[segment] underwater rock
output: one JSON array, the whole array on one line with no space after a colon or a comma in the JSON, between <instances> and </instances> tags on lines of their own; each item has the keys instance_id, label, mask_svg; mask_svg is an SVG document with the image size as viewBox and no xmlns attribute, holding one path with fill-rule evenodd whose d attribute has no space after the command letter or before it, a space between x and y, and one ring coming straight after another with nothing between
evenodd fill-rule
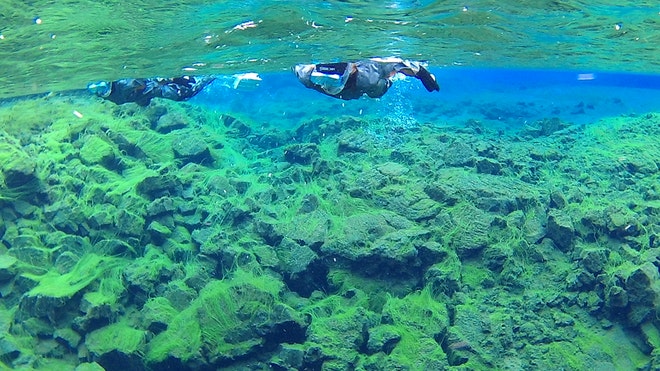
<instances>
[{"instance_id":1,"label":"underwater rock","mask_svg":"<svg viewBox=\"0 0 660 371\"><path fill-rule=\"evenodd\" d=\"M539 120L532 124L525 126L521 132L521 134L527 136L535 138L544 136L548 136L556 132L564 129L570 126L563 122L558 118L553 118Z\"/></svg>"},{"instance_id":2,"label":"underwater rock","mask_svg":"<svg viewBox=\"0 0 660 371\"><path fill-rule=\"evenodd\" d=\"M85 345L96 361L107 371L116 371L133 370L138 371L147 370L142 360L143 351L146 341L146 336L145 332L130 327L123 323L115 323L96 330L86 335L85 340Z\"/></svg>"},{"instance_id":3,"label":"underwater rock","mask_svg":"<svg viewBox=\"0 0 660 371\"><path fill-rule=\"evenodd\" d=\"M17 267L16 266L17 259L12 256L4 254L0 254L0 282L7 281L11 279L15 276Z\"/></svg>"},{"instance_id":4,"label":"underwater rock","mask_svg":"<svg viewBox=\"0 0 660 371\"><path fill-rule=\"evenodd\" d=\"M638 223L640 217L633 211L620 206L606 208L606 224L611 236L617 238L623 238L629 236L636 236L641 233L641 229Z\"/></svg>"},{"instance_id":5,"label":"underwater rock","mask_svg":"<svg viewBox=\"0 0 660 371\"><path fill-rule=\"evenodd\" d=\"M94 250L99 254L107 256L136 255L136 251L131 245L124 241L119 239L104 239L97 242L94 246Z\"/></svg>"},{"instance_id":6,"label":"underwater rock","mask_svg":"<svg viewBox=\"0 0 660 371\"><path fill-rule=\"evenodd\" d=\"M17 215L23 218L32 218L39 209L40 208L30 203L20 199L18 199L12 202L12 208L16 211Z\"/></svg>"},{"instance_id":7,"label":"underwater rock","mask_svg":"<svg viewBox=\"0 0 660 371\"><path fill-rule=\"evenodd\" d=\"M37 191L40 187L40 181L36 172L36 165L34 161L26 156L18 161L11 161L2 165L2 171L4 178L4 182L7 187L11 189L23 188L27 191L28 190Z\"/></svg>"},{"instance_id":8,"label":"underwater rock","mask_svg":"<svg viewBox=\"0 0 660 371\"><path fill-rule=\"evenodd\" d=\"M73 319L72 326L76 331L83 333L91 331L113 322L114 319L117 315L118 308L114 308L108 297L101 295L96 292L86 292L80 302L79 311L84 314Z\"/></svg>"},{"instance_id":9,"label":"underwater rock","mask_svg":"<svg viewBox=\"0 0 660 371\"><path fill-rule=\"evenodd\" d=\"M162 296L167 299L171 305L176 311L180 311L188 307L193 300L198 294L192 288L188 287L184 281L179 280L175 280L169 282L163 291Z\"/></svg>"},{"instance_id":10,"label":"underwater rock","mask_svg":"<svg viewBox=\"0 0 660 371\"><path fill-rule=\"evenodd\" d=\"M655 159L643 151L638 151L635 156L625 157L620 159L620 165L624 167L625 170L632 174L643 176L647 176L658 172L658 167L657 163L658 159Z\"/></svg>"},{"instance_id":11,"label":"underwater rock","mask_svg":"<svg viewBox=\"0 0 660 371\"><path fill-rule=\"evenodd\" d=\"M278 245L284 236L283 233L278 226L276 221L270 218L263 217L257 216L253 224L254 232L262 238L267 245L274 246Z\"/></svg>"},{"instance_id":12,"label":"underwater rock","mask_svg":"<svg viewBox=\"0 0 660 371\"><path fill-rule=\"evenodd\" d=\"M493 216L471 205L467 204L463 206L453 209L450 213L450 217L453 222L453 230L447 231L449 244L456 252L461 259L468 258L476 255L487 245L489 240L488 233L493 220Z\"/></svg>"},{"instance_id":13,"label":"underwater rock","mask_svg":"<svg viewBox=\"0 0 660 371\"><path fill-rule=\"evenodd\" d=\"M69 272L73 269L80 259L80 256L70 251L65 251L57 256L54 266L60 274L64 274Z\"/></svg>"},{"instance_id":14,"label":"underwater rock","mask_svg":"<svg viewBox=\"0 0 660 371\"><path fill-rule=\"evenodd\" d=\"M58 253L65 252L71 252L79 256L81 256L90 251L91 251L91 245L88 238L79 236L78 235L64 234L58 239L56 244Z\"/></svg>"},{"instance_id":15,"label":"underwater rock","mask_svg":"<svg viewBox=\"0 0 660 371\"><path fill-rule=\"evenodd\" d=\"M172 319L179 311L173 308L168 299L160 296L151 298L145 303L140 312L143 319L142 323L146 326L147 329L156 335L167 329L168 325Z\"/></svg>"},{"instance_id":16,"label":"underwater rock","mask_svg":"<svg viewBox=\"0 0 660 371\"><path fill-rule=\"evenodd\" d=\"M47 249L39 247L33 246L20 246L18 247L13 247L9 250L9 254L15 257L21 261L28 264L39 267L46 267L50 265L52 256L51 251Z\"/></svg>"},{"instance_id":17,"label":"underwater rock","mask_svg":"<svg viewBox=\"0 0 660 371\"><path fill-rule=\"evenodd\" d=\"M91 136L86 138L81 150L80 148L79 156L82 163L90 166L99 164L108 169L115 169L118 163L116 158L114 146L107 141L97 136Z\"/></svg>"},{"instance_id":18,"label":"underwater rock","mask_svg":"<svg viewBox=\"0 0 660 371\"><path fill-rule=\"evenodd\" d=\"M605 249L586 249L581 252L580 256L582 265L585 269L591 273L596 274L600 273L604 268L608 261L607 253Z\"/></svg>"},{"instance_id":19,"label":"underwater rock","mask_svg":"<svg viewBox=\"0 0 660 371\"><path fill-rule=\"evenodd\" d=\"M101 365L96 362L83 362L85 363L81 363L73 370L76 371L106 371Z\"/></svg>"},{"instance_id":20,"label":"underwater rock","mask_svg":"<svg viewBox=\"0 0 660 371\"><path fill-rule=\"evenodd\" d=\"M106 203L101 206L102 209L95 212L88 219L90 227L94 229L99 229L111 226L113 222L117 209L114 205Z\"/></svg>"},{"instance_id":21,"label":"underwater rock","mask_svg":"<svg viewBox=\"0 0 660 371\"><path fill-rule=\"evenodd\" d=\"M367 330L374 321L373 314L360 307L348 307L344 310L340 310L327 317L315 318L308 328L306 345L310 347L307 352L310 352L312 347L318 346L317 350L320 354L315 357L323 362L322 369L351 369L350 365L355 364L359 357L359 351L365 347L368 335ZM305 359L314 359L307 353Z\"/></svg>"},{"instance_id":22,"label":"underwater rock","mask_svg":"<svg viewBox=\"0 0 660 371\"><path fill-rule=\"evenodd\" d=\"M285 236L301 244L309 247L315 249L321 246L325 241L331 225L330 215L326 212L321 210L316 210L309 213L296 215L290 223L282 224L278 224L276 227L281 235Z\"/></svg>"},{"instance_id":23,"label":"underwater rock","mask_svg":"<svg viewBox=\"0 0 660 371\"><path fill-rule=\"evenodd\" d=\"M155 250L149 250L144 256L134 260L123 269L123 275L126 287L131 294L132 300L139 306L143 305L149 298L154 296L156 291L156 286L161 282L166 282L172 275L171 261L163 254Z\"/></svg>"},{"instance_id":24,"label":"underwater rock","mask_svg":"<svg viewBox=\"0 0 660 371\"><path fill-rule=\"evenodd\" d=\"M371 199L374 195L374 191L383 187L387 182L387 177L385 176L375 169L371 169L360 176L347 178L341 180L343 188L351 197L367 199Z\"/></svg>"},{"instance_id":25,"label":"underwater rock","mask_svg":"<svg viewBox=\"0 0 660 371\"><path fill-rule=\"evenodd\" d=\"M376 169L382 174L388 177L399 177L404 175L410 171L410 169L398 163L394 162L387 162L377 166Z\"/></svg>"},{"instance_id":26,"label":"underwater rock","mask_svg":"<svg viewBox=\"0 0 660 371\"><path fill-rule=\"evenodd\" d=\"M232 130L227 134L240 138L244 138L251 134L251 128L246 124L242 121L236 118L226 114L221 114L220 120L225 126Z\"/></svg>"},{"instance_id":27,"label":"underwater rock","mask_svg":"<svg viewBox=\"0 0 660 371\"><path fill-rule=\"evenodd\" d=\"M18 358L21 354L21 350L18 343L12 338L8 336L3 336L0 340L0 359L5 360L12 361Z\"/></svg>"},{"instance_id":28,"label":"underwater rock","mask_svg":"<svg viewBox=\"0 0 660 371\"><path fill-rule=\"evenodd\" d=\"M440 263L436 263L427 269L424 275L424 285L433 289L435 292L442 293L450 297L456 292L460 290L461 284L461 265L460 261L454 252L452 252L449 258Z\"/></svg>"},{"instance_id":29,"label":"underwater rock","mask_svg":"<svg viewBox=\"0 0 660 371\"><path fill-rule=\"evenodd\" d=\"M196 229L192 231L191 236L192 240L199 244L201 249L206 254L217 254L222 247L220 243L221 237L223 232L216 227L203 227L205 228Z\"/></svg>"},{"instance_id":30,"label":"underwater rock","mask_svg":"<svg viewBox=\"0 0 660 371\"><path fill-rule=\"evenodd\" d=\"M476 152L471 146L459 140L456 140L447 146L444 151L443 158L445 162L448 166L456 167L467 166L473 166L475 162Z\"/></svg>"},{"instance_id":31,"label":"underwater rock","mask_svg":"<svg viewBox=\"0 0 660 371\"><path fill-rule=\"evenodd\" d=\"M489 269L497 273L501 272L505 264L509 259L512 255L512 251L511 247L507 244L498 243L498 244L491 245L485 248L482 256L483 264Z\"/></svg>"},{"instance_id":32,"label":"underwater rock","mask_svg":"<svg viewBox=\"0 0 660 371\"><path fill-rule=\"evenodd\" d=\"M176 208L175 202L172 197L162 197L152 201L148 206L147 204L146 212L146 216L153 218L165 213L169 213L173 212Z\"/></svg>"},{"instance_id":33,"label":"underwater rock","mask_svg":"<svg viewBox=\"0 0 660 371\"><path fill-rule=\"evenodd\" d=\"M187 133L179 135L172 143L172 147L176 158L182 160L183 164L194 163L208 166L213 164L214 160L209 149L208 145L203 138L198 136Z\"/></svg>"},{"instance_id":34,"label":"underwater rock","mask_svg":"<svg viewBox=\"0 0 660 371\"><path fill-rule=\"evenodd\" d=\"M172 231L166 226L162 224L157 221L152 221L147 228L147 232L149 233L154 244L158 245L162 245L167 238L172 234Z\"/></svg>"},{"instance_id":35,"label":"underwater rock","mask_svg":"<svg viewBox=\"0 0 660 371\"><path fill-rule=\"evenodd\" d=\"M68 348L72 349L76 349L82 338L80 334L68 327L56 329L53 334L53 338L65 344Z\"/></svg>"},{"instance_id":36,"label":"underwater rock","mask_svg":"<svg viewBox=\"0 0 660 371\"><path fill-rule=\"evenodd\" d=\"M305 214L310 213L314 211L318 208L319 204L319 200L317 196L313 194L307 194L302 199L300 208L298 209L298 213L301 214Z\"/></svg>"},{"instance_id":37,"label":"underwater rock","mask_svg":"<svg viewBox=\"0 0 660 371\"><path fill-rule=\"evenodd\" d=\"M119 153L136 158L142 160L146 159L148 157L145 153L136 143L135 139L130 139L126 137L123 133L112 130L106 130L105 133L108 137L115 145L119 151Z\"/></svg>"},{"instance_id":38,"label":"underwater rock","mask_svg":"<svg viewBox=\"0 0 660 371\"><path fill-rule=\"evenodd\" d=\"M54 227L63 232L75 235L79 233L84 234L83 229L86 222L83 218L83 214L79 212L77 207L74 211L74 206L70 200L59 200L50 205L46 205L44 208L44 215Z\"/></svg>"},{"instance_id":39,"label":"underwater rock","mask_svg":"<svg viewBox=\"0 0 660 371\"><path fill-rule=\"evenodd\" d=\"M540 208L536 208L530 212L525 215L524 223L521 228L526 242L532 244L536 244L543 240L547 233L546 225L547 223L547 216L544 210Z\"/></svg>"},{"instance_id":40,"label":"underwater rock","mask_svg":"<svg viewBox=\"0 0 660 371\"><path fill-rule=\"evenodd\" d=\"M172 113L168 113L164 114L157 119L155 127L156 131L162 134L166 134L171 132L175 130L182 129L189 125L189 119L185 116L177 112Z\"/></svg>"},{"instance_id":41,"label":"underwater rock","mask_svg":"<svg viewBox=\"0 0 660 371\"><path fill-rule=\"evenodd\" d=\"M553 241L561 251L566 252L572 247L575 239L575 229L569 215L555 209L549 211L548 215L547 232L547 237L553 240Z\"/></svg>"},{"instance_id":42,"label":"underwater rock","mask_svg":"<svg viewBox=\"0 0 660 371\"><path fill-rule=\"evenodd\" d=\"M477 172L480 173L495 175L501 175L502 165L499 161L490 158L478 157L476 160L475 164Z\"/></svg>"},{"instance_id":43,"label":"underwater rock","mask_svg":"<svg viewBox=\"0 0 660 371\"><path fill-rule=\"evenodd\" d=\"M448 368L447 358L444 351L439 345L439 341L445 337L449 327L449 313L445 304L434 299L427 286L420 291L410 292L404 298L388 297L381 313L380 323L395 326L402 336L401 340L397 342L389 357L397 362L408 366L412 369L437 370L443 370ZM414 346L415 352L414 361L407 358L397 351L404 352ZM406 366L401 369L408 369Z\"/></svg>"},{"instance_id":44,"label":"underwater rock","mask_svg":"<svg viewBox=\"0 0 660 371\"><path fill-rule=\"evenodd\" d=\"M374 144L372 143L372 139L367 135L358 133L351 131L348 131L341 133L338 139L338 147L337 151L338 155L349 153L366 153L373 148Z\"/></svg>"},{"instance_id":45,"label":"underwater rock","mask_svg":"<svg viewBox=\"0 0 660 371\"><path fill-rule=\"evenodd\" d=\"M292 164L309 165L316 159L320 157L320 151L317 144L311 143L303 143L301 144L295 144L289 145L284 148L284 159L288 162Z\"/></svg>"},{"instance_id":46,"label":"underwater rock","mask_svg":"<svg viewBox=\"0 0 660 371\"><path fill-rule=\"evenodd\" d=\"M279 260L279 268L280 270L289 274L294 274L302 272L308 269L308 266L314 262L318 258L317 254L308 247L297 243L292 239L285 237L275 248L276 253Z\"/></svg>"},{"instance_id":47,"label":"underwater rock","mask_svg":"<svg viewBox=\"0 0 660 371\"><path fill-rule=\"evenodd\" d=\"M567 203L565 195L559 190L553 190L550 194L550 202L549 206L552 208L561 209L565 207Z\"/></svg>"},{"instance_id":48,"label":"underwater rock","mask_svg":"<svg viewBox=\"0 0 660 371\"><path fill-rule=\"evenodd\" d=\"M145 219L141 216L126 210L120 210L117 214L115 221L115 226L121 235L135 237L140 237L144 231Z\"/></svg>"},{"instance_id":49,"label":"underwater rock","mask_svg":"<svg viewBox=\"0 0 660 371\"><path fill-rule=\"evenodd\" d=\"M169 196L180 195L183 187L180 181L175 177L171 175L164 175L160 176L150 176L145 178L140 182L138 184L136 189L141 194L150 197L152 200L164 196Z\"/></svg>"},{"instance_id":50,"label":"underwater rock","mask_svg":"<svg viewBox=\"0 0 660 371\"><path fill-rule=\"evenodd\" d=\"M627 307L629 301L628 296L626 290L619 286L614 285L612 286L608 286L605 290L605 300L608 307L617 311L623 308Z\"/></svg>"},{"instance_id":51,"label":"underwater rock","mask_svg":"<svg viewBox=\"0 0 660 371\"><path fill-rule=\"evenodd\" d=\"M517 179L489 174L473 173L460 169L451 168L438 171L436 181L425 186L424 190L431 199L451 206L462 200L468 200L481 210L506 214L518 210L526 211L539 205L547 205L546 196L541 194L533 187L528 184Z\"/></svg>"},{"instance_id":52,"label":"underwater rock","mask_svg":"<svg viewBox=\"0 0 660 371\"><path fill-rule=\"evenodd\" d=\"M388 325L379 325L369 329L368 332L369 334L366 349L368 354L373 354L378 352L382 352L386 354L390 354L394 348L401 339L401 334L396 326Z\"/></svg>"},{"instance_id":53,"label":"underwater rock","mask_svg":"<svg viewBox=\"0 0 660 371\"><path fill-rule=\"evenodd\" d=\"M68 303L69 299L64 297L56 297L40 295L23 295L20 300L19 309L21 313L19 317L27 317L48 318L51 323L56 323L63 317L63 307Z\"/></svg>"},{"instance_id":54,"label":"underwater rock","mask_svg":"<svg viewBox=\"0 0 660 371\"><path fill-rule=\"evenodd\" d=\"M279 348L269 362L269 366L271 367L275 366L276 369L291 370L303 370L305 351L306 347L303 345L282 343Z\"/></svg>"},{"instance_id":55,"label":"underwater rock","mask_svg":"<svg viewBox=\"0 0 660 371\"><path fill-rule=\"evenodd\" d=\"M656 266L651 263L646 263L633 270L625 281L625 289L628 294L628 300L630 308L627 318L630 324L634 326L643 322L651 316L656 316L657 310L654 304L660 293L660 288L658 284L660 280L660 275Z\"/></svg>"},{"instance_id":56,"label":"underwater rock","mask_svg":"<svg viewBox=\"0 0 660 371\"><path fill-rule=\"evenodd\" d=\"M452 206L456 204L460 199L459 195L455 191L452 187L444 182L434 182L425 186L424 191L431 199L437 202L442 203L448 206Z\"/></svg>"},{"instance_id":57,"label":"underwater rock","mask_svg":"<svg viewBox=\"0 0 660 371\"><path fill-rule=\"evenodd\" d=\"M306 331L310 323L310 319L292 308L282 303L273 304L271 313L268 321L262 323L257 326L257 333L261 336L265 338L267 343L287 343L291 344L298 343L303 343L306 339Z\"/></svg>"}]
</instances>

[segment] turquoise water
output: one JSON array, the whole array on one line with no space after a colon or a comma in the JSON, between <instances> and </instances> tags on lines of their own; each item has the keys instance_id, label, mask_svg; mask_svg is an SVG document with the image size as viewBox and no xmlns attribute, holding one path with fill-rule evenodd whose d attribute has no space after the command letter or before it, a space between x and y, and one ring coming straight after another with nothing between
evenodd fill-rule
<instances>
[{"instance_id":1,"label":"turquoise water","mask_svg":"<svg viewBox=\"0 0 660 371\"><path fill-rule=\"evenodd\" d=\"M0 369L49 370L650 370L660 368L660 270L660 7L653 1L588 4L575 1L286 1L9 1L0 4L0 301ZM393 55L426 62L441 88L429 94L417 79L398 77L383 98L342 101L303 87L291 71L293 64L346 61ZM146 108L130 103L119 106L90 94L84 87L92 81L174 75L215 75L215 81L185 103L155 98ZM234 85L237 73L257 73L260 79Z\"/></svg>"},{"instance_id":2,"label":"turquoise water","mask_svg":"<svg viewBox=\"0 0 660 371\"><path fill-rule=\"evenodd\" d=\"M258 122L277 122L278 126L286 128L297 124L299 119L317 116L344 115L391 118L395 120L433 123L437 125L449 125L475 119L489 126L517 129L526 124L550 117L555 117L577 124L588 124L605 117L642 114L660 110L660 75L629 74L609 72L456 68L430 68L440 82L441 92L429 94L417 80L410 78L395 83L393 87L383 98L376 100L340 101L305 89L291 73L262 73L262 82L247 83L234 89L232 76L223 76L190 101L216 109L233 111ZM580 75L588 75L588 80L580 80Z\"/></svg>"}]
</instances>

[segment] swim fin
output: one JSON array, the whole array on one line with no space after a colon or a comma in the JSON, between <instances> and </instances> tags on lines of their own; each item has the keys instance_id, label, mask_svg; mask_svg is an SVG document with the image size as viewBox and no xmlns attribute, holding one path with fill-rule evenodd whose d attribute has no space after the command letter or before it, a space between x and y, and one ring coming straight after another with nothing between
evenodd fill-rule
<instances>
[{"instance_id":1,"label":"swim fin","mask_svg":"<svg viewBox=\"0 0 660 371\"><path fill-rule=\"evenodd\" d=\"M439 85L436 80L435 76L422 66L420 66L418 71L415 76L417 78L422 82L427 91L431 92L434 91L439 91Z\"/></svg>"}]
</instances>

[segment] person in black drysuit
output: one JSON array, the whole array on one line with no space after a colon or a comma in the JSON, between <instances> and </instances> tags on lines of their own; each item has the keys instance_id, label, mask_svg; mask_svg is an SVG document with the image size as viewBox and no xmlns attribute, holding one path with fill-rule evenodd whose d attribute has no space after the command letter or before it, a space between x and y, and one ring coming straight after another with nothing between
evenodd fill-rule
<instances>
[{"instance_id":1,"label":"person in black drysuit","mask_svg":"<svg viewBox=\"0 0 660 371\"><path fill-rule=\"evenodd\" d=\"M434 75L429 72L420 62L404 60L397 58L374 58L355 62L349 62L322 64L299 64L293 67L294 72L301 83L308 88L316 90L329 96L345 100L357 99L364 95L374 98L382 97L388 90L392 84L392 78L398 73L417 78L422 82L428 92L439 91L439 86Z\"/></svg>"},{"instance_id":2,"label":"person in black drysuit","mask_svg":"<svg viewBox=\"0 0 660 371\"><path fill-rule=\"evenodd\" d=\"M183 101L188 99L199 93L202 89L213 81L216 77L206 76L183 76L172 78L130 78L122 79L110 82L103 81L90 84L87 87L90 92L102 98L120 105L126 103L133 102L141 106L147 106L153 98L162 98L177 101Z\"/></svg>"}]
</instances>

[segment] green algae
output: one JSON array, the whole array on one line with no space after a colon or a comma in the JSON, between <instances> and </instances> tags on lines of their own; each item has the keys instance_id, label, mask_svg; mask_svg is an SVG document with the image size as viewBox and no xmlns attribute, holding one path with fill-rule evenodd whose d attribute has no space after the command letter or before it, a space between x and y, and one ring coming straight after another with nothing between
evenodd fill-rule
<instances>
[{"instance_id":1,"label":"green algae","mask_svg":"<svg viewBox=\"0 0 660 371\"><path fill-rule=\"evenodd\" d=\"M109 270L117 266L119 262L116 258L104 257L92 253L84 255L71 271L65 274L60 274L54 270L49 271L43 275L23 274L23 276L39 283L26 294L30 296L46 296L56 298L69 298L89 285L100 277Z\"/></svg>"},{"instance_id":2,"label":"green algae","mask_svg":"<svg viewBox=\"0 0 660 371\"><path fill-rule=\"evenodd\" d=\"M231 358L233 354L240 354L241 350L249 349L260 344L261 340L254 338L239 340L230 340L230 335L244 326L257 326L267 319L283 287L281 281L265 275L238 268L231 276L224 279L209 282L200 292L199 297L192 302L190 306L174 317L166 330L150 341L146 357L149 362L160 362L171 356L186 361L198 356L201 350L210 358L224 357Z\"/></svg>"},{"instance_id":3,"label":"green algae","mask_svg":"<svg viewBox=\"0 0 660 371\"><path fill-rule=\"evenodd\" d=\"M133 328L127 324L122 322L118 322L101 328L86 335L85 344L91 353L100 356L114 351L118 351L127 355L134 354L140 354L146 342L146 332L142 330L138 330Z\"/></svg>"}]
</instances>

